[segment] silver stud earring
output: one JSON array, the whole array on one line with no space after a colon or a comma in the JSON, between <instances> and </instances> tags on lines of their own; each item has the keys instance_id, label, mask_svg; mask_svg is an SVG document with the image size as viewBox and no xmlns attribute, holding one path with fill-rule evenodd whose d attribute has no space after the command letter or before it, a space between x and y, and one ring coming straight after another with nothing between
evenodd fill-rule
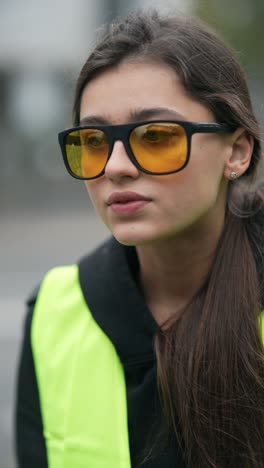
<instances>
[{"instance_id":1,"label":"silver stud earring","mask_svg":"<svg viewBox=\"0 0 264 468\"><path fill-rule=\"evenodd\" d=\"M230 174L230 179L232 180L236 179L238 175L237 174L237 173L232 171Z\"/></svg>"}]
</instances>

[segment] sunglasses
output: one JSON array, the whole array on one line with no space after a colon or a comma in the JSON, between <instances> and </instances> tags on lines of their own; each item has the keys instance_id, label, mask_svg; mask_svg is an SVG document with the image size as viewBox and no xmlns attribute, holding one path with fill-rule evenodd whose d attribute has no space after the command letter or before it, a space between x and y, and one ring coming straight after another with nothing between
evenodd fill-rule
<instances>
[{"instance_id":1,"label":"sunglasses","mask_svg":"<svg viewBox=\"0 0 264 468\"><path fill-rule=\"evenodd\" d=\"M235 129L225 123L196 123L185 121L156 120L118 125L92 125L72 128L59 133L59 142L66 167L71 176L85 180L96 179L104 174L105 167L112 153L114 144L117 140L121 140L124 145L127 155L133 164L142 172L153 175L164 175L178 172L185 168L189 161L191 149L191 138L194 133L219 133L230 132Z\"/></svg>"}]
</instances>

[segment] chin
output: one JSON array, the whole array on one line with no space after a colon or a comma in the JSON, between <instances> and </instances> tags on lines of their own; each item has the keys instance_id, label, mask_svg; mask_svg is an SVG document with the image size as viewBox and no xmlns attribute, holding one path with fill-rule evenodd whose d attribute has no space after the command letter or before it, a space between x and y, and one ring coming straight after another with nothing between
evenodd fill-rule
<instances>
[{"instance_id":1,"label":"chin","mask_svg":"<svg viewBox=\"0 0 264 468\"><path fill-rule=\"evenodd\" d=\"M136 228L133 224L130 228L126 227L125 229L121 228L122 229L112 229L111 231L116 240L123 245L128 246L139 246L153 244L163 238L164 234L163 235L159 232L155 232L153 228L148 229L140 228Z\"/></svg>"},{"instance_id":2,"label":"chin","mask_svg":"<svg viewBox=\"0 0 264 468\"><path fill-rule=\"evenodd\" d=\"M112 234L119 243L126 246L137 246L147 244L154 241L153 237L153 233L152 235L148 235L143 229L137 229L133 226L129 227L131 228L126 227L126 229L111 229Z\"/></svg>"},{"instance_id":3,"label":"chin","mask_svg":"<svg viewBox=\"0 0 264 468\"><path fill-rule=\"evenodd\" d=\"M125 246L139 246L148 243L148 241L143 241L145 240L135 238L131 236L118 236L113 233L112 233L116 240L121 244Z\"/></svg>"}]
</instances>

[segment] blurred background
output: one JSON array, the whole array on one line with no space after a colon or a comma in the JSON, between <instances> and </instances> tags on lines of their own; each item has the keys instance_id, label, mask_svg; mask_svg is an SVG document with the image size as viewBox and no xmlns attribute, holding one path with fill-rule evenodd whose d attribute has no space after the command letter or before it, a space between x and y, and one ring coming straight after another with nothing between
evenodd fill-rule
<instances>
[{"instance_id":1,"label":"blurred background","mask_svg":"<svg viewBox=\"0 0 264 468\"><path fill-rule=\"evenodd\" d=\"M57 141L57 132L71 125L71 110L74 88L79 71L95 40L95 31L98 26L137 7L157 6L166 11L176 10L189 13L202 17L215 27L238 52L247 74L255 110L263 130L264 114L264 58L263 54L264 32L264 0L183 0L167 1L95 0L0 0L0 234L0 468L15 468L13 448L13 415L16 369L25 311L24 302L27 295L41 280L46 270L55 265L74 262L107 236L107 231L94 214L82 183L71 179L64 169Z\"/></svg>"}]
</instances>

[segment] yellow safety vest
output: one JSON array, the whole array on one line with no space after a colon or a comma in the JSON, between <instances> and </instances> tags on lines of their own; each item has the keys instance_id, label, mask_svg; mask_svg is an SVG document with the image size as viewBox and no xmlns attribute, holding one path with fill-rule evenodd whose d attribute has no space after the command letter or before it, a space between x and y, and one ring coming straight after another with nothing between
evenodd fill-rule
<instances>
[{"instance_id":1,"label":"yellow safety vest","mask_svg":"<svg viewBox=\"0 0 264 468\"><path fill-rule=\"evenodd\" d=\"M78 280L78 266L72 266L55 268L48 273L42 284L34 310L31 335L32 348L37 377L49 468L131 468L128 433L126 387L123 367L112 343L95 321L85 302Z\"/></svg>"}]
</instances>

